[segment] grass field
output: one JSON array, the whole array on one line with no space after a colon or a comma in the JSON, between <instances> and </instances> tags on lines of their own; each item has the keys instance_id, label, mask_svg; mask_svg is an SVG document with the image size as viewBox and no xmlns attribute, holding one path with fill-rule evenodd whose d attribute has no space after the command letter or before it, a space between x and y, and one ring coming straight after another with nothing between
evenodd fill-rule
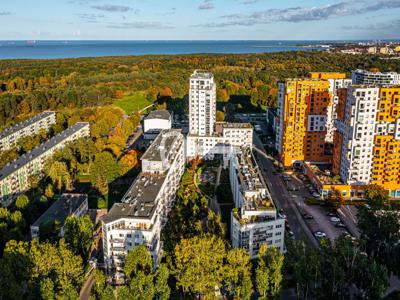
<instances>
[{"instance_id":1,"label":"grass field","mask_svg":"<svg viewBox=\"0 0 400 300\"><path fill-rule=\"evenodd\" d=\"M142 92L137 92L133 94L114 101L113 105L119 107L124 110L126 114L130 114L134 112L139 111L144 108L152 104L151 102L147 100L144 93Z\"/></svg>"}]
</instances>

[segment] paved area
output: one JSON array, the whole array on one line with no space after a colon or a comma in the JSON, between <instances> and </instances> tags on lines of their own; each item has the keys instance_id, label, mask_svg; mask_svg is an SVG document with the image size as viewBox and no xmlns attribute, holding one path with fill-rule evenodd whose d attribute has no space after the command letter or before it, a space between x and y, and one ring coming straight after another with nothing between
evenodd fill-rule
<instances>
[{"instance_id":1,"label":"paved area","mask_svg":"<svg viewBox=\"0 0 400 300\"><path fill-rule=\"evenodd\" d=\"M278 209L283 209L284 213L286 216L291 229L297 239L304 237L310 244L317 247L318 243L314 236L302 217L290 192L288 192L281 179L279 176L273 173L275 169L272 162L266 154L263 148L262 144L257 135L254 135L254 148L258 162L264 177L269 188L273 199Z\"/></svg>"},{"instance_id":2,"label":"paved area","mask_svg":"<svg viewBox=\"0 0 400 300\"><path fill-rule=\"evenodd\" d=\"M359 232L357 228L357 209L353 206L345 206L335 214L346 225L346 229L334 226L339 222L332 222L331 216L327 215L329 212L326 208L318 205L309 205L305 204L305 200L312 197L306 186L307 182L303 180L294 172L282 174L274 174L273 158L266 155L261 142L256 133L254 136L254 149L261 169L271 192L271 195L279 209L283 209L291 229L295 235L296 239L304 236L313 245L318 246L318 242L314 236L314 232L321 231L325 233L327 238L333 241L342 234L349 233L355 237L359 237ZM288 191L288 187L283 178L283 174L291 177L289 186L295 187L295 191Z\"/></svg>"}]
</instances>

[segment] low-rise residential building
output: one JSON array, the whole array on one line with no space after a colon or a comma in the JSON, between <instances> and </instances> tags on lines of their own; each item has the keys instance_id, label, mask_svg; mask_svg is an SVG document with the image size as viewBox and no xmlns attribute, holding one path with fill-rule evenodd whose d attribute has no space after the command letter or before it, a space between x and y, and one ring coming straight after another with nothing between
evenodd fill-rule
<instances>
[{"instance_id":1,"label":"low-rise residential building","mask_svg":"<svg viewBox=\"0 0 400 300\"><path fill-rule=\"evenodd\" d=\"M392 72L372 72L358 69L352 72L352 83L356 85L399 85L400 83L400 73Z\"/></svg>"},{"instance_id":2,"label":"low-rise residential building","mask_svg":"<svg viewBox=\"0 0 400 300\"><path fill-rule=\"evenodd\" d=\"M59 222L60 228L59 236L62 237L64 234L64 224L67 218L70 216L80 217L84 215L88 212L88 194L75 194L65 193L57 200L52 204L48 210L44 213L30 226L31 234L31 239L39 238L40 234L40 226L48 223Z\"/></svg>"},{"instance_id":3,"label":"low-rise residential building","mask_svg":"<svg viewBox=\"0 0 400 300\"><path fill-rule=\"evenodd\" d=\"M26 191L29 189L30 185L29 176L35 176L41 178L43 169L47 160L52 156L55 151L64 147L67 143L72 142L82 137L86 137L90 135L89 123L83 122L79 122L38 146L29 152L23 155L16 160L7 164L0 172L0 204L5 207L9 206L13 201L17 195Z\"/></svg>"},{"instance_id":4,"label":"low-rise residential building","mask_svg":"<svg viewBox=\"0 0 400 300\"><path fill-rule=\"evenodd\" d=\"M171 115L168 110L156 110L151 112L150 112L148 116L144 118L143 125L144 138L147 139L155 139L162 129L171 129L172 127L172 119Z\"/></svg>"},{"instance_id":5,"label":"low-rise residential building","mask_svg":"<svg viewBox=\"0 0 400 300\"><path fill-rule=\"evenodd\" d=\"M141 158L142 162L142 170L122 199L121 203L116 203L102 220L104 262L109 273L122 273L124 261L128 251L138 245L146 245L150 252L155 266L159 264L162 254L162 244L160 238L161 230L167 221L168 215L173 206L178 188L185 168L185 140L179 129L163 130L162 131Z\"/></svg>"},{"instance_id":6,"label":"low-rise residential building","mask_svg":"<svg viewBox=\"0 0 400 300\"><path fill-rule=\"evenodd\" d=\"M45 111L31 118L24 121L20 122L13 126L8 128L0 133L0 152L5 151L17 146L17 142L22 138L38 134L40 130L48 131L52 125L56 123L56 113L52 111Z\"/></svg>"},{"instance_id":7,"label":"low-rise residential building","mask_svg":"<svg viewBox=\"0 0 400 300\"><path fill-rule=\"evenodd\" d=\"M256 258L261 245L265 243L269 246L275 245L282 253L284 250L284 241L285 219L278 212L254 157L250 148L243 146L240 150L231 152L229 163L230 182L235 206L231 213L231 236L232 246L236 248L243 248L247 250L252 258Z\"/></svg>"},{"instance_id":8,"label":"low-rise residential building","mask_svg":"<svg viewBox=\"0 0 400 300\"><path fill-rule=\"evenodd\" d=\"M187 135L187 158L192 159L198 157L212 160L215 155L220 154L226 155L230 153L232 147L252 146L253 136L253 128L250 123L233 123L217 122L215 125L215 130L212 136Z\"/></svg>"}]
</instances>

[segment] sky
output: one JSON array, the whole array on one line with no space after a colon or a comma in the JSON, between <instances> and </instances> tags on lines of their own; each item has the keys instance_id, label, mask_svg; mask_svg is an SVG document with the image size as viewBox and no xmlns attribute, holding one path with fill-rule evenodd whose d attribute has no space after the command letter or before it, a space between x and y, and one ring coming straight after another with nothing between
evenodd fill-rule
<instances>
[{"instance_id":1,"label":"sky","mask_svg":"<svg viewBox=\"0 0 400 300\"><path fill-rule=\"evenodd\" d=\"M400 39L400 0L284 0L112 0L17 0L7 1L3 0L0 10L0 40L7 40L338 40L361 39Z\"/></svg>"}]
</instances>

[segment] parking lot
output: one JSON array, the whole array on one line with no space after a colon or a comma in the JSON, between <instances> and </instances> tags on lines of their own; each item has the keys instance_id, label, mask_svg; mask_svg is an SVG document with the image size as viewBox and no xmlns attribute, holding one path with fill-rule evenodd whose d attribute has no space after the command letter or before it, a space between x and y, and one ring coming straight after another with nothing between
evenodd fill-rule
<instances>
[{"instance_id":1,"label":"parking lot","mask_svg":"<svg viewBox=\"0 0 400 300\"><path fill-rule=\"evenodd\" d=\"M284 183L293 201L295 202L298 209L306 223L318 241L323 237L327 237L332 241L339 236L343 234L351 235L345 223L341 219L345 215L331 211L323 206L317 204L307 205L307 198L309 202L314 202L319 196L318 192L314 189L306 177L302 174L297 172L285 173L281 173L275 172L275 176L279 176Z\"/></svg>"}]
</instances>

